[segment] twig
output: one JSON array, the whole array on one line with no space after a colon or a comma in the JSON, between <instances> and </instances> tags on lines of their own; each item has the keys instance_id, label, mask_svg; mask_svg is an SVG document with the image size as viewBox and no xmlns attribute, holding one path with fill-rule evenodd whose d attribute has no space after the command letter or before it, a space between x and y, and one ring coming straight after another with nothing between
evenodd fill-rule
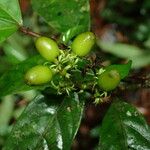
<instances>
[{"instance_id":1,"label":"twig","mask_svg":"<svg viewBox=\"0 0 150 150\"><path fill-rule=\"evenodd\" d=\"M42 36L38 33L32 31L28 28L22 27L20 27L20 31L25 34L31 36L35 37L39 37Z\"/></svg>"}]
</instances>

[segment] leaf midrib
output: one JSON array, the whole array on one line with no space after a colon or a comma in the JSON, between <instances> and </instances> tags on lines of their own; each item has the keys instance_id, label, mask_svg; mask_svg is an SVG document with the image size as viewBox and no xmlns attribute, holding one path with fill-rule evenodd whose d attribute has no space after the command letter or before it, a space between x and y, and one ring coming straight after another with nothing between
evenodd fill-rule
<instances>
[{"instance_id":1,"label":"leaf midrib","mask_svg":"<svg viewBox=\"0 0 150 150\"><path fill-rule=\"evenodd\" d=\"M115 108L117 115L116 113L115 117L118 121L118 125L120 126L122 133L124 141L125 147L126 150L128 150L127 136L127 134L125 130L125 124L124 126L120 113L121 112L117 109L119 108L120 110L120 107L117 107L115 104L114 108ZM118 115L119 119L116 118ZM121 144L122 144L122 143L121 142Z\"/></svg>"},{"instance_id":2,"label":"leaf midrib","mask_svg":"<svg viewBox=\"0 0 150 150\"><path fill-rule=\"evenodd\" d=\"M56 109L56 112L51 119L50 117L49 120L45 128L44 132L40 134L42 136L37 139L37 143L38 143L35 148L35 149L39 150L38 149L40 150L41 140L42 138L45 139L45 135L47 134L47 130L48 130L50 124L52 124L52 123L55 119L56 118L57 120L57 114L59 113L56 113L60 110L64 103L64 99L61 104L62 105L58 105L60 106ZM44 98L44 97L43 96L43 98ZM61 129L61 128L60 127L60 129Z\"/></svg>"},{"instance_id":3,"label":"leaf midrib","mask_svg":"<svg viewBox=\"0 0 150 150\"><path fill-rule=\"evenodd\" d=\"M13 21L17 24L19 24L18 20L15 19L14 16L13 16L4 9L5 7L1 4L0 3L0 8L9 16L11 17ZM3 9L3 7L4 7L4 8Z\"/></svg>"}]
</instances>

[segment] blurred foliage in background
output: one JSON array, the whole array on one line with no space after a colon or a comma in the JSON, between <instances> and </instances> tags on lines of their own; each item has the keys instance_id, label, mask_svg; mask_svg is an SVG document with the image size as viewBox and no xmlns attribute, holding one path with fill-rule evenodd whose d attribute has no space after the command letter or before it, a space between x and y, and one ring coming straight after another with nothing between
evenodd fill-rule
<instances>
[{"instance_id":1,"label":"blurred foliage in background","mask_svg":"<svg viewBox=\"0 0 150 150\"><path fill-rule=\"evenodd\" d=\"M105 9L100 12L100 16L105 19L106 22L109 23L113 23L116 25L116 29L123 32L128 38L132 43L135 42L143 42L147 41L150 37L150 20L149 16L150 12L150 1L148 0L142 0L144 1L138 0L121 0L123 1L118 0L115 0L111 1L107 1L106 3ZM143 44L145 43L140 43Z\"/></svg>"},{"instance_id":2,"label":"blurred foliage in background","mask_svg":"<svg viewBox=\"0 0 150 150\"><path fill-rule=\"evenodd\" d=\"M139 0L124 0L122 1L118 0L114 0L112 1L104 1L104 8L100 10L99 15L100 13L100 17L103 21L106 26L105 30L103 31L101 36L102 40L99 41L98 44L104 51L112 54L120 58L131 59L133 62L132 68L139 68L144 67L149 64L150 64L150 20L149 16L150 10L150 1L146 0L141 1Z\"/></svg>"}]
</instances>

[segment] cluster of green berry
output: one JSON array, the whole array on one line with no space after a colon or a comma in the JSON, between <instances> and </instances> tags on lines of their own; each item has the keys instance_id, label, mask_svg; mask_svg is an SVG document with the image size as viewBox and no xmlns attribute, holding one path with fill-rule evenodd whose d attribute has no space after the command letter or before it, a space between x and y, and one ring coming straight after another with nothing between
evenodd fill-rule
<instances>
[{"instance_id":1,"label":"cluster of green berry","mask_svg":"<svg viewBox=\"0 0 150 150\"><path fill-rule=\"evenodd\" d=\"M75 65L69 65L65 67L61 73L61 69L56 69L56 67L61 68L61 66L57 65L59 59L60 60L65 62L67 59L71 59L75 60L72 62L77 62L78 58L86 56L90 52L92 48L95 43L95 35L91 32L85 32L80 34L73 40L73 41L70 47L71 51L67 52L62 52L64 51L60 50L56 42L53 40L49 38L45 37L40 37L36 40L35 45L37 49L41 56L47 60L47 61L52 63L51 67L44 65L39 65L35 66L27 71L25 75L25 80L28 85L39 85L47 83L51 81L54 74L59 71L59 72L62 76L63 75L65 74L69 79L69 75L65 72L69 69L76 65L76 63L73 64ZM111 70L107 71L107 70L98 75L98 79L97 83L101 89L101 90L106 91L110 91L116 88L120 81L120 76L117 70ZM66 53L68 54L66 55L64 54ZM69 54L67 53L71 53L72 54Z\"/></svg>"}]
</instances>

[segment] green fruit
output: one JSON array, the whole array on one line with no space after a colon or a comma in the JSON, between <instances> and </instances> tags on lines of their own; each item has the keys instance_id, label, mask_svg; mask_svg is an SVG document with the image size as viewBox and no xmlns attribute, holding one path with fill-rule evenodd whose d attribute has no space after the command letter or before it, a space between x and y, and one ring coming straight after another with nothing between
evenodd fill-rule
<instances>
[{"instance_id":1,"label":"green fruit","mask_svg":"<svg viewBox=\"0 0 150 150\"><path fill-rule=\"evenodd\" d=\"M41 55L43 57L47 60L53 62L54 62L54 61L59 54L59 49L57 43L53 40L49 38L45 37L40 37L36 40L35 45L37 49Z\"/></svg>"},{"instance_id":2,"label":"green fruit","mask_svg":"<svg viewBox=\"0 0 150 150\"><path fill-rule=\"evenodd\" d=\"M44 84L50 81L51 81L52 77L52 71L46 66L38 65L28 70L25 75L25 80L27 84L32 85L37 85Z\"/></svg>"},{"instance_id":3,"label":"green fruit","mask_svg":"<svg viewBox=\"0 0 150 150\"><path fill-rule=\"evenodd\" d=\"M99 75L98 80L98 84L101 89L105 91L110 91L116 88L118 85L120 81L120 75L117 70L111 70L107 71L107 70L103 72L103 73Z\"/></svg>"},{"instance_id":4,"label":"green fruit","mask_svg":"<svg viewBox=\"0 0 150 150\"><path fill-rule=\"evenodd\" d=\"M80 56L85 56L90 52L92 48L95 43L95 35L91 32L84 32L86 33L82 33L77 36L72 43L71 47L73 52L77 55Z\"/></svg>"}]
</instances>

